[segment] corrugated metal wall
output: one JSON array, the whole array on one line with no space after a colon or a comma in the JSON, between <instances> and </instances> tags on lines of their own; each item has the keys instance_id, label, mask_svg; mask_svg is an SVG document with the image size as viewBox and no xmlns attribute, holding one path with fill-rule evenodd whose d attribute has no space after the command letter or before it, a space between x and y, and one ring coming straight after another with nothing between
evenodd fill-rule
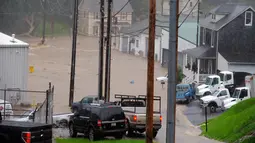
<instances>
[{"instance_id":1,"label":"corrugated metal wall","mask_svg":"<svg viewBox=\"0 0 255 143\"><path fill-rule=\"evenodd\" d=\"M8 88L18 88L22 90L27 90L28 78L28 52L29 48L27 47L11 47L11 45L8 49L8 47L0 47L0 87L1 89ZM21 93L21 103L22 103L27 100L26 93ZM1 91L0 98L3 99L4 93L2 92ZM16 93L11 93L7 91L7 95L14 94Z\"/></svg>"}]
</instances>

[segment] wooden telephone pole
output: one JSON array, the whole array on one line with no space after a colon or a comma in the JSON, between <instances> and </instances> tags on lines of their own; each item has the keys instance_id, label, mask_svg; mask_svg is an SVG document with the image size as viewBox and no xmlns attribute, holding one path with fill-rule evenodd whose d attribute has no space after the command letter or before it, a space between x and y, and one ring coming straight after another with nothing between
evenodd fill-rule
<instances>
[{"instance_id":1,"label":"wooden telephone pole","mask_svg":"<svg viewBox=\"0 0 255 143\"><path fill-rule=\"evenodd\" d=\"M148 46L149 44L148 52L147 79L147 99L146 116L147 114L146 121L146 143L153 143L153 112L154 106L153 108L154 90L154 62L155 44L155 31L156 13L156 0L150 0L149 5L150 9L149 18L149 35Z\"/></svg>"}]
</instances>

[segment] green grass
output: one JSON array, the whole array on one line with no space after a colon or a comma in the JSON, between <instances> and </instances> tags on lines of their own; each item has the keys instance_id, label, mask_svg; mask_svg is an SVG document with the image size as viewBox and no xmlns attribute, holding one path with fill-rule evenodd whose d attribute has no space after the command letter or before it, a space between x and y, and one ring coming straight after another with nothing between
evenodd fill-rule
<instances>
[{"instance_id":1,"label":"green grass","mask_svg":"<svg viewBox=\"0 0 255 143\"><path fill-rule=\"evenodd\" d=\"M202 134L203 135L209 138L211 138L222 141L229 142L231 143L248 134L255 130L255 112L254 114L255 108L255 98L254 98L247 100L240 103L234 106L224 113L218 117L212 120L208 123L208 132L205 132L205 125L202 125L201 127L203 131Z\"/></svg>"},{"instance_id":2,"label":"green grass","mask_svg":"<svg viewBox=\"0 0 255 143\"><path fill-rule=\"evenodd\" d=\"M255 143L255 137L250 137L252 138L249 138L243 141L242 143Z\"/></svg>"},{"instance_id":3,"label":"green grass","mask_svg":"<svg viewBox=\"0 0 255 143\"><path fill-rule=\"evenodd\" d=\"M70 30L69 26L67 24L63 23L62 23L55 21L54 24L54 36L57 36L68 35L68 34ZM42 34L43 29L43 25L41 22L36 28L33 33L36 36L41 36ZM46 26L45 33L46 36L52 36L51 25L51 23L50 22L46 22Z\"/></svg>"},{"instance_id":4,"label":"green grass","mask_svg":"<svg viewBox=\"0 0 255 143\"><path fill-rule=\"evenodd\" d=\"M96 141L93 143L145 143L145 140L102 140L100 141ZM76 139L78 138L74 139L56 139L56 143L90 143L90 141L86 139L80 138Z\"/></svg>"}]
</instances>

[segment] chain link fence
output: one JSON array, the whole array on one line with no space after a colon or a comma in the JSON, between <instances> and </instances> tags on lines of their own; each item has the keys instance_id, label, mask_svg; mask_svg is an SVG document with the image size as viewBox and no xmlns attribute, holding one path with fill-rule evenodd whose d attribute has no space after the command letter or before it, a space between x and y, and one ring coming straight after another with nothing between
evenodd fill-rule
<instances>
[{"instance_id":1,"label":"chain link fence","mask_svg":"<svg viewBox=\"0 0 255 143\"><path fill-rule=\"evenodd\" d=\"M53 114L53 105L54 87L51 87L51 83L50 82L49 87L50 88L45 91L40 91L22 90L18 88L10 88L0 89L0 111L3 117L3 120L26 121L40 123L45 123L52 124L53 118L52 120Z\"/></svg>"}]
</instances>

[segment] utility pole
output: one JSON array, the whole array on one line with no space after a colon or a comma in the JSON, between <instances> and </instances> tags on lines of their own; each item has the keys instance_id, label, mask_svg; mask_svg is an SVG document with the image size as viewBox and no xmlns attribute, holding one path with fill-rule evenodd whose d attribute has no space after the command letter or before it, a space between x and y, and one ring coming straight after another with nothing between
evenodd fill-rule
<instances>
[{"instance_id":1,"label":"utility pole","mask_svg":"<svg viewBox=\"0 0 255 143\"><path fill-rule=\"evenodd\" d=\"M73 22L73 32L72 49L71 66L70 84L69 99L69 106L71 106L73 102L74 95L74 91L75 75L76 58L76 50L77 34L78 17L78 0L74 0L74 5Z\"/></svg>"},{"instance_id":2,"label":"utility pole","mask_svg":"<svg viewBox=\"0 0 255 143\"><path fill-rule=\"evenodd\" d=\"M169 32L169 52L168 57L170 58L168 62L168 78L169 76L168 82L167 101L167 119L166 138L166 143L175 143L175 129L176 109L176 88L178 72L177 63L178 40L179 14L179 0L170 0L170 16L169 20L171 23L171 25L169 21L169 27L170 27Z\"/></svg>"},{"instance_id":3,"label":"utility pole","mask_svg":"<svg viewBox=\"0 0 255 143\"><path fill-rule=\"evenodd\" d=\"M42 38L41 44L44 44L45 42L45 37L46 23L46 0L43 0L43 25Z\"/></svg>"},{"instance_id":4,"label":"utility pole","mask_svg":"<svg viewBox=\"0 0 255 143\"><path fill-rule=\"evenodd\" d=\"M112 17L112 4L113 0L108 0L108 7L107 24L107 37L106 54L106 58L105 75L105 99L106 101L110 101L110 82L111 66L111 33Z\"/></svg>"},{"instance_id":5,"label":"utility pole","mask_svg":"<svg viewBox=\"0 0 255 143\"><path fill-rule=\"evenodd\" d=\"M196 42L196 47L200 46L199 45L199 28L200 14L200 0L198 2L198 8L197 21L197 29Z\"/></svg>"},{"instance_id":6,"label":"utility pole","mask_svg":"<svg viewBox=\"0 0 255 143\"><path fill-rule=\"evenodd\" d=\"M100 13L101 18L100 23L101 21L100 26L100 34L99 45L100 43L99 50L99 59L98 76L98 97L101 101L103 93L103 69L104 53L104 15L105 17L104 8L104 0L100 0Z\"/></svg>"},{"instance_id":7,"label":"utility pole","mask_svg":"<svg viewBox=\"0 0 255 143\"><path fill-rule=\"evenodd\" d=\"M148 55L147 74L147 98L146 117L146 143L153 143L153 112L154 106L153 108L154 100L154 64L155 42L155 32L156 14L156 0L150 0L149 5L149 12L150 10L149 17L149 37L148 44L149 46L148 51Z\"/></svg>"}]
</instances>

